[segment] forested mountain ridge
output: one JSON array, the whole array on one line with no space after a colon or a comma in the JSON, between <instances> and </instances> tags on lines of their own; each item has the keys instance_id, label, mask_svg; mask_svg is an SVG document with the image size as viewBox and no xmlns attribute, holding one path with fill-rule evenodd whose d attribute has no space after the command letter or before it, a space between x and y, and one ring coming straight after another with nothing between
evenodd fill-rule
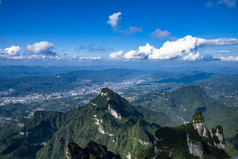
<instances>
[{"instance_id":1,"label":"forested mountain ridge","mask_svg":"<svg viewBox=\"0 0 238 159\"><path fill-rule=\"evenodd\" d=\"M142 106L148 109L155 111L163 112L167 115L174 121L178 124L185 124L191 120L193 114L198 110L202 112L206 120L208 128L216 127L216 125L221 125L223 126L225 138L227 139L227 150L231 156L238 155L238 148L237 150L238 141L234 139L237 137L238 125L238 107L229 107L208 96L202 88L198 86L190 85L188 86L182 87L172 91L168 90L157 91L153 93L149 93L145 95L139 97L133 104Z\"/></svg>"},{"instance_id":2,"label":"forested mountain ridge","mask_svg":"<svg viewBox=\"0 0 238 159\"><path fill-rule=\"evenodd\" d=\"M0 130L0 154L1 158L58 158L63 158L65 155L65 150L69 142L73 141L80 144L78 146L83 146L90 140L92 140L107 146L109 151L120 154L124 158L129 155L134 158L150 146L154 140L153 132L162 126L173 125L173 122L163 113L153 112L141 107L135 107L130 104L123 98L109 89L105 88L101 92L97 97L91 100L89 104L71 110L65 113L42 111L36 111L31 119L20 119L16 124L13 124Z\"/></svg>"},{"instance_id":3,"label":"forested mountain ridge","mask_svg":"<svg viewBox=\"0 0 238 159\"><path fill-rule=\"evenodd\" d=\"M148 158L169 159L177 159L175 158L184 159L227 159L231 157L225 152L226 146L223 130L222 126L218 125L216 127L209 130L206 125L204 118L201 112L197 111L193 116L191 122L187 123L187 124L176 127L164 127L156 131L155 136L155 141L153 146L147 150L147 152L141 155L141 158Z\"/></svg>"}]
</instances>

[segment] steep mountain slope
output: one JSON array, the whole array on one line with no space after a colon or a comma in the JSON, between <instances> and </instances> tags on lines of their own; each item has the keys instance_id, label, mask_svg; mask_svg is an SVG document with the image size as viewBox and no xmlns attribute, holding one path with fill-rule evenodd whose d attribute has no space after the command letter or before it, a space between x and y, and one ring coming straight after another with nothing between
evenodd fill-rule
<instances>
[{"instance_id":1,"label":"steep mountain slope","mask_svg":"<svg viewBox=\"0 0 238 159\"><path fill-rule=\"evenodd\" d=\"M178 89L174 91L166 90L156 92L147 94L142 96L138 98L138 100L133 102L134 104L141 105L151 110L164 112L170 116L171 118L175 119L176 123L179 124L188 122L191 119L192 115L196 109L207 109L206 106L214 106L212 105L217 104L219 103L214 103L215 101L207 96L201 88L197 86L186 86L188 87L183 87Z\"/></svg>"},{"instance_id":2,"label":"steep mountain slope","mask_svg":"<svg viewBox=\"0 0 238 159\"><path fill-rule=\"evenodd\" d=\"M13 124L8 127L4 127L0 132L0 158L34 158L36 153L40 148L46 144L46 143L61 126L64 120L65 120L65 116L63 113L53 112L45 112L41 111L43 112L35 112L34 116L29 120L28 119L24 119L20 120L17 124Z\"/></svg>"},{"instance_id":3,"label":"steep mountain slope","mask_svg":"<svg viewBox=\"0 0 238 159\"><path fill-rule=\"evenodd\" d=\"M116 155L111 152L107 150L107 147L99 144L90 140L88 144L86 145L84 149L78 146L76 143L72 142L69 143L66 150L66 157L72 159L121 159L120 155Z\"/></svg>"},{"instance_id":4,"label":"steep mountain slope","mask_svg":"<svg viewBox=\"0 0 238 159\"><path fill-rule=\"evenodd\" d=\"M37 111L31 119L23 119L7 128L0 129L0 158L35 158L35 154L37 158L64 158L66 154L64 153L69 142L73 141L79 144L81 147L86 144L88 140L92 140L107 146L109 150L115 153L119 153L124 159L127 156L136 157L139 153L143 152L146 148L150 147L154 139L153 135L155 131L162 126L174 124L165 114L157 112L153 112L141 107L135 107L130 104L126 100L110 90L106 88L102 89L101 93L88 104L79 108L73 109L65 113L60 113L41 111Z\"/></svg>"},{"instance_id":5,"label":"steep mountain slope","mask_svg":"<svg viewBox=\"0 0 238 159\"><path fill-rule=\"evenodd\" d=\"M214 76L212 79L198 84L199 86L203 88L208 95L226 105L232 106L234 107L238 107L238 76L218 75L219 76Z\"/></svg>"},{"instance_id":6,"label":"steep mountain slope","mask_svg":"<svg viewBox=\"0 0 238 159\"><path fill-rule=\"evenodd\" d=\"M228 107L218 102L214 99L206 95L204 91L200 87L196 86L187 86L178 89L174 91L160 91L148 94L140 97L134 104L141 105L151 110L163 112L169 116L173 120L177 123L176 124L186 123L192 118L192 114L197 110L202 111L207 123L209 128L214 127L217 125L223 125L224 133L225 137L227 140L227 147L228 145L227 151L233 156L238 155L238 148L234 145L238 143L231 140L237 135L238 129L238 108Z\"/></svg>"},{"instance_id":7,"label":"steep mountain slope","mask_svg":"<svg viewBox=\"0 0 238 159\"><path fill-rule=\"evenodd\" d=\"M37 158L58 158L63 154L53 154L56 152L63 152L64 148L68 141L74 141L80 144L84 144L90 139L107 146L110 151L118 153L124 158L129 154L134 157L137 156L139 151L143 151L147 147L153 142L153 133L155 129L159 128L159 119L154 120L154 124L152 124L143 119L143 112L138 111L124 99L110 90L108 89L103 89L99 96L92 100L89 104L84 107L80 107L77 111L73 110L66 113L66 116L71 117L66 120L64 125L46 145L45 147L40 150L37 154Z\"/></svg>"},{"instance_id":8,"label":"steep mountain slope","mask_svg":"<svg viewBox=\"0 0 238 159\"><path fill-rule=\"evenodd\" d=\"M215 130L214 128L209 130L206 126L205 120L200 111L197 111L194 115L191 122L190 122L185 125L181 125L177 127L165 127L160 129L156 131L155 136L156 139L153 146L148 149L147 153L143 154L140 158L145 158L145 157L149 158L170 159L177 159L175 158L184 159L199 159L197 158L204 159L227 159L231 157L225 152L226 146L222 127L218 125Z\"/></svg>"}]
</instances>

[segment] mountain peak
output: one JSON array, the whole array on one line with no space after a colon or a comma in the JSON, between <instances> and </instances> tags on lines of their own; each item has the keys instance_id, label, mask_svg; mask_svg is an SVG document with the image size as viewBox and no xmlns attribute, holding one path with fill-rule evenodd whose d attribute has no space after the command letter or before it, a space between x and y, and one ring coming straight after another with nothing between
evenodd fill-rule
<instances>
[{"instance_id":1,"label":"mountain peak","mask_svg":"<svg viewBox=\"0 0 238 159\"><path fill-rule=\"evenodd\" d=\"M92 100L92 101L96 102L100 101L100 102L104 101L103 104L101 102L101 106L107 106L110 102L110 101L114 100L112 101L120 101L124 99L119 95L108 88L102 88L101 92L100 93L97 97Z\"/></svg>"},{"instance_id":2,"label":"mountain peak","mask_svg":"<svg viewBox=\"0 0 238 159\"><path fill-rule=\"evenodd\" d=\"M197 111L196 111L192 118L192 122L193 126L197 131L199 135L205 137L203 136L207 136L207 131L208 131L206 126L204 118L201 111L199 110Z\"/></svg>"},{"instance_id":3,"label":"mountain peak","mask_svg":"<svg viewBox=\"0 0 238 159\"><path fill-rule=\"evenodd\" d=\"M199 110L197 111L196 111L192 118L192 122L194 123L198 123L205 122L204 118L201 111Z\"/></svg>"},{"instance_id":4,"label":"mountain peak","mask_svg":"<svg viewBox=\"0 0 238 159\"><path fill-rule=\"evenodd\" d=\"M135 115L133 106L129 104L129 102L125 99L119 95L108 88L103 88L101 91L101 93L89 103L92 106L96 108L96 107L100 107L101 110L110 114L116 118L118 119L122 119L122 117L127 117L133 114Z\"/></svg>"},{"instance_id":5,"label":"mountain peak","mask_svg":"<svg viewBox=\"0 0 238 159\"><path fill-rule=\"evenodd\" d=\"M110 98L117 99L121 99L121 96L111 90L112 89L106 88L102 88L101 93L100 92L99 96L106 97L110 99Z\"/></svg>"},{"instance_id":6,"label":"mountain peak","mask_svg":"<svg viewBox=\"0 0 238 159\"><path fill-rule=\"evenodd\" d=\"M102 88L101 93L114 93L112 90L106 87L104 88Z\"/></svg>"}]
</instances>

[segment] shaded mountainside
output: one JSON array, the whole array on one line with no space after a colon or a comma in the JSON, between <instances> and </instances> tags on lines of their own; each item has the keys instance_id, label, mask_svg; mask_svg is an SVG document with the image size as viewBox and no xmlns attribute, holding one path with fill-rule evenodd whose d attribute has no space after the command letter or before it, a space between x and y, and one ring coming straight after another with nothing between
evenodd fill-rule
<instances>
[{"instance_id":1,"label":"shaded mountainside","mask_svg":"<svg viewBox=\"0 0 238 159\"><path fill-rule=\"evenodd\" d=\"M69 143L66 150L66 157L69 159L121 159L120 155L119 154L115 155L115 154L107 150L107 147L99 144L90 140L88 144L86 145L84 149L77 145L76 143L72 142Z\"/></svg>"},{"instance_id":2,"label":"shaded mountainside","mask_svg":"<svg viewBox=\"0 0 238 159\"><path fill-rule=\"evenodd\" d=\"M164 127L156 131L155 136L156 139L153 146L147 150L147 152L141 155L141 158L146 158L151 159L149 158L170 159L200 159L227 159L231 157L225 152L226 146L222 127L218 125L215 129L213 128L209 130L206 126L204 119L201 112L197 111L194 115L191 122L190 122L185 125L181 125L177 127Z\"/></svg>"},{"instance_id":3,"label":"shaded mountainside","mask_svg":"<svg viewBox=\"0 0 238 159\"><path fill-rule=\"evenodd\" d=\"M207 123L209 128L214 127L217 125L221 125L223 126L225 138L227 139L227 151L233 156L238 155L237 142L233 141L233 140L237 134L238 130L238 108L228 107L218 102L214 99L206 95L206 93L200 87L196 86L186 86L173 91L167 90L159 91L152 93L147 94L138 98L139 100L132 102L137 105L141 105L144 107L154 111L164 112L166 114L177 124L186 123L192 118L192 114L198 110L202 111Z\"/></svg>"},{"instance_id":4,"label":"shaded mountainside","mask_svg":"<svg viewBox=\"0 0 238 159\"><path fill-rule=\"evenodd\" d=\"M29 120L28 119L24 119L20 120L17 124L13 124L9 126L3 128L0 132L0 158L33 158L35 157L35 153L43 146L44 146L49 139L52 138L53 134L62 126L64 119L65 121L65 116L63 113L53 112L43 112L38 111L40 112L35 112L34 116Z\"/></svg>"},{"instance_id":5,"label":"shaded mountainside","mask_svg":"<svg viewBox=\"0 0 238 159\"><path fill-rule=\"evenodd\" d=\"M109 151L120 154L122 158L130 155L133 159L146 149L151 146L154 139L153 133L162 126L175 125L166 114L157 112L153 112L142 107L135 107L130 104L126 100L105 87L97 97L90 101L90 103L81 107L73 109L65 113L41 111L37 111L30 119L22 119L15 124L5 127L0 130L0 158L35 158L35 157L44 159L47 158L53 158L58 159L66 157L65 151L69 142L73 141L83 147L90 139L100 144L107 146Z\"/></svg>"},{"instance_id":6,"label":"shaded mountainside","mask_svg":"<svg viewBox=\"0 0 238 159\"><path fill-rule=\"evenodd\" d=\"M141 105L151 110L164 112L167 114L176 121L176 124L186 123L188 121L192 118L192 114L194 113L196 109L200 109L202 111L206 111L207 107L217 105L217 104L222 105L214 102L216 101L209 97L205 95L205 93L200 87L196 86L189 86L185 87L182 87L174 91L166 90L151 93L138 97L138 100L137 100L132 103L139 105Z\"/></svg>"}]
</instances>

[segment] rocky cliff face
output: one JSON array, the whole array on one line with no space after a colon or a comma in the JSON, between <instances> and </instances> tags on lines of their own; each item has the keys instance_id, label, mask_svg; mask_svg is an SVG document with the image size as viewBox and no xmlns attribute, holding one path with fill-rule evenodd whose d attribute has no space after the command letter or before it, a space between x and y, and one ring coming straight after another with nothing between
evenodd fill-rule
<instances>
[{"instance_id":1,"label":"rocky cliff face","mask_svg":"<svg viewBox=\"0 0 238 159\"><path fill-rule=\"evenodd\" d=\"M177 127L165 127L160 129L156 131L155 136L155 140L153 148L147 151L151 153L151 154L142 155L142 157L153 158L169 158L173 159L175 158L188 159L186 158L192 159L198 158L202 159L207 158L226 159L230 158L228 154L224 151L226 146L222 127L218 126L214 129L208 130L203 116L201 112L197 111L192 118L192 121L185 125L181 125Z\"/></svg>"},{"instance_id":2,"label":"rocky cliff face","mask_svg":"<svg viewBox=\"0 0 238 159\"><path fill-rule=\"evenodd\" d=\"M199 111L197 111L192 118L192 122L193 126L197 131L200 136L203 137L207 137L207 129L205 121L203 116L201 112Z\"/></svg>"},{"instance_id":3,"label":"rocky cliff face","mask_svg":"<svg viewBox=\"0 0 238 159\"><path fill-rule=\"evenodd\" d=\"M212 145L217 148L223 150L225 150L226 147L225 140L223 132L223 129L219 124L215 129L213 128L209 130L207 129L205 121L203 116L201 112L199 111L197 111L194 115L192 119L192 124L194 128L200 136L206 138L209 145ZM202 159L203 158L205 153L204 154L203 150L200 144L193 142L191 142L189 138L189 135L187 135L187 142L189 149L190 154L197 156Z\"/></svg>"},{"instance_id":4,"label":"rocky cliff face","mask_svg":"<svg viewBox=\"0 0 238 159\"><path fill-rule=\"evenodd\" d=\"M203 116L201 112L199 111L197 111L194 115L191 122L194 128L197 132L199 136L203 137L207 137L207 129L205 121ZM202 159L204 158L204 154L202 144L200 142L196 142L192 140L189 138L189 134L187 134L187 144L189 149L189 153L195 156L197 156Z\"/></svg>"},{"instance_id":5,"label":"rocky cliff face","mask_svg":"<svg viewBox=\"0 0 238 159\"><path fill-rule=\"evenodd\" d=\"M207 130L205 122L200 122L198 123L193 123L194 128L196 129L199 135L203 137L208 137L206 136Z\"/></svg>"},{"instance_id":6,"label":"rocky cliff face","mask_svg":"<svg viewBox=\"0 0 238 159\"><path fill-rule=\"evenodd\" d=\"M210 131L211 137L212 137L214 142L213 143L217 148L225 150L226 147L225 140L222 127L219 125L215 128L217 129L211 129Z\"/></svg>"},{"instance_id":7,"label":"rocky cliff face","mask_svg":"<svg viewBox=\"0 0 238 159\"><path fill-rule=\"evenodd\" d=\"M190 139L188 134L187 137L187 144L189 149L189 153L195 156L198 156L200 158L204 158L203 148L201 144L199 142L195 142Z\"/></svg>"}]
</instances>

